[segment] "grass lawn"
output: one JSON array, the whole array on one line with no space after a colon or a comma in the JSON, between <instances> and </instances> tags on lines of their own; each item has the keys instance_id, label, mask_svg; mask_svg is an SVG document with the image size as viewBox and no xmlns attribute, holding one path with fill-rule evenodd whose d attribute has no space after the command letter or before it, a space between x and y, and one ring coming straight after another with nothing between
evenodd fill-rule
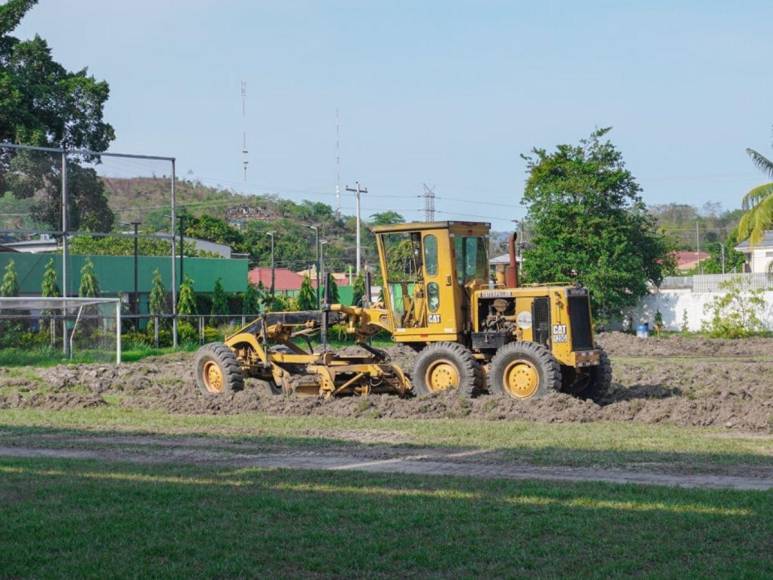
<instances>
[{"instance_id":1,"label":"grass lawn","mask_svg":"<svg viewBox=\"0 0 773 580\"><path fill-rule=\"evenodd\" d=\"M760 492L706 491L584 483L566 484L347 473L119 464L41 459L1 459L0 472L0 577L103 577L388 576L616 576L620 575L770 577L773 573L773 494Z\"/></svg>"},{"instance_id":2,"label":"grass lawn","mask_svg":"<svg viewBox=\"0 0 773 580\"><path fill-rule=\"evenodd\" d=\"M205 415L174 415L159 411L128 409L112 405L105 407L69 410L13 409L0 410L0 444L23 440L24 435L41 434L86 435L104 433L146 433L173 437L192 435L249 442L258 447L288 446L308 448L361 445L353 441L377 442L410 448L437 447L492 450L501 460L547 465L642 467L648 469L667 467L681 471L722 472L725 466L742 465L770 468L773 464L773 437L748 434L734 434L715 429L609 422L550 424L516 421L485 421L468 419L388 419L312 416L271 416L255 413L219 416ZM44 440L46 446L56 446L56 437Z\"/></svg>"}]
</instances>

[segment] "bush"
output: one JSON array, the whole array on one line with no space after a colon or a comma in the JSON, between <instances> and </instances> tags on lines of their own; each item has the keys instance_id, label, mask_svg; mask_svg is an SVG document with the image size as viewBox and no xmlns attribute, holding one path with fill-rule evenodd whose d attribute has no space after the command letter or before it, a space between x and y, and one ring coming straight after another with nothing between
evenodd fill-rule
<instances>
[{"instance_id":1,"label":"bush","mask_svg":"<svg viewBox=\"0 0 773 580\"><path fill-rule=\"evenodd\" d=\"M765 328L760 317L764 314L765 305L762 290L753 290L746 288L743 279L739 277L734 277L719 286L725 293L714 298L711 303L705 306L704 312L710 315L710 319L703 323L703 331L713 337L722 338L740 338L764 332Z\"/></svg>"}]
</instances>

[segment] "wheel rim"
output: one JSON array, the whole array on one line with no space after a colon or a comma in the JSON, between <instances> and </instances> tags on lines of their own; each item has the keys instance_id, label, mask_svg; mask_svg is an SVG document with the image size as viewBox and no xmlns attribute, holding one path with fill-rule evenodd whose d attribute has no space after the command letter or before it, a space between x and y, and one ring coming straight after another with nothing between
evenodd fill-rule
<instances>
[{"instance_id":1,"label":"wheel rim","mask_svg":"<svg viewBox=\"0 0 773 580\"><path fill-rule=\"evenodd\" d=\"M442 359L432 363L427 370L425 374L425 382L430 391L435 392L458 388L460 382L458 369L450 360Z\"/></svg>"},{"instance_id":2,"label":"wheel rim","mask_svg":"<svg viewBox=\"0 0 773 580\"><path fill-rule=\"evenodd\" d=\"M203 377L205 386L208 391L212 393L219 393L223 391L224 382L223 379L223 374L218 364L213 361L207 361L204 366L203 371Z\"/></svg>"},{"instance_id":3,"label":"wheel rim","mask_svg":"<svg viewBox=\"0 0 773 580\"><path fill-rule=\"evenodd\" d=\"M539 374L536 367L531 362L522 359L511 362L506 368L503 377L504 388L509 395L515 398L523 399L533 397L539 388Z\"/></svg>"}]
</instances>

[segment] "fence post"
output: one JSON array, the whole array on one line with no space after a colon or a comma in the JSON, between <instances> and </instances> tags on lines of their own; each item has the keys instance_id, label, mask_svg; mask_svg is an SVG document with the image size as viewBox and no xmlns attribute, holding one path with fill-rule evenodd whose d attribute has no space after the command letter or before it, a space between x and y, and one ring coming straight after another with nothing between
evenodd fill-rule
<instances>
[{"instance_id":1,"label":"fence post","mask_svg":"<svg viewBox=\"0 0 773 580\"><path fill-rule=\"evenodd\" d=\"M200 344L204 344L204 317L200 315L198 319L199 334L199 338Z\"/></svg>"},{"instance_id":2,"label":"fence post","mask_svg":"<svg viewBox=\"0 0 773 580\"><path fill-rule=\"evenodd\" d=\"M154 319L154 334L155 348L159 348L159 342L160 344L159 335L159 316L155 314Z\"/></svg>"}]
</instances>

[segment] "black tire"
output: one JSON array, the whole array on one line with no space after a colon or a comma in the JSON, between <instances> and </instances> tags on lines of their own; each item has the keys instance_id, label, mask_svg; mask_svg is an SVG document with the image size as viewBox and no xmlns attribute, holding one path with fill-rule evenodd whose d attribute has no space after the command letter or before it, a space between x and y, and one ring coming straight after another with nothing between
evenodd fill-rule
<instances>
[{"instance_id":1,"label":"black tire","mask_svg":"<svg viewBox=\"0 0 773 580\"><path fill-rule=\"evenodd\" d=\"M259 390L265 394L273 396L280 395L283 393L282 388L276 384L273 380L256 379L256 386Z\"/></svg>"},{"instance_id":2,"label":"black tire","mask_svg":"<svg viewBox=\"0 0 773 580\"><path fill-rule=\"evenodd\" d=\"M599 365L590 368L590 380L586 388L580 394L583 398L592 400L598 403L603 401L611 391L612 379L612 368L610 359L606 352L597 346L600 351L600 360Z\"/></svg>"},{"instance_id":3,"label":"black tire","mask_svg":"<svg viewBox=\"0 0 773 580\"><path fill-rule=\"evenodd\" d=\"M550 393L559 391L562 383L562 378L560 366L549 350L541 344L524 341L520 341L507 344L498 350L492 359L488 377L488 390L492 394L510 397L517 400L534 399L543 397ZM517 373L511 380L512 373Z\"/></svg>"},{"instance_id":4,"label":"black tire","mask_svg":"<svg viewBox=\"0 0 773 580\"><path fill-rule=\"evenodd\" d=\"M197 386L204 395L213 396L233 393L244 389L244 377L240 366L233 351L223 343L210 343L201 347L197 353L195 360L195 373Z\"/></svg>"},{"instance_id":5,"label":"black tire","mask_svg":"<svg viewBox=\"0 0 773 580\"><path fill-rule=\"evenodd\" d=\"M480 380L481 373L480 366L469 350L461 344L445 342L430 343L418 354L414 367L412 377L413 390L416 395L423 395L453 389L462 397L472 397L475 393ZM437 367L442 364L449 364L455 369L459 383L446 389L431 386L430 374L439 372Z\"/></svg>"}]
</instances>

